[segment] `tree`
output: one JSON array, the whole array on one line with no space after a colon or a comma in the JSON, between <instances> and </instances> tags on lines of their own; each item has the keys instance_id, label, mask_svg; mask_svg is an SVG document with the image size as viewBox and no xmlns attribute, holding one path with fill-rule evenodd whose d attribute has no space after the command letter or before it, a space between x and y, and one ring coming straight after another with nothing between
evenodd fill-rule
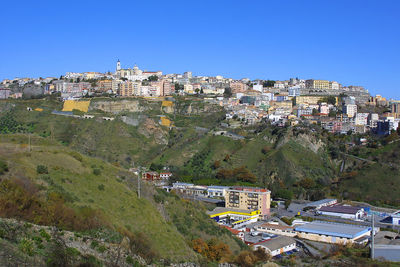
<instances>
[{"instance_id":1,"label":"tree","mask_svg":"<svg viewBox=\"0 0 400 267\"><path fill-rule=\"evenodd\" d=\"M313 107L312 114L314 116L318 114L318 110L314 108Z\"/></svg>"},{"instance_id":2,"label":"tree","mask_svg":"<svg viewBox=\"0 0 400 267\"><path fill-rule=\"evenodd\" d=\"M293 197L293 192L287 189L281 189L276 192L276 197L286 199L292 199Z\"/></svg>"},{"instance_id":3,"label":"tree","mask_svg":"<svg viewBox=\"0 0 400 267\"><path fill-rule=\"evenodd\" d=\"M230 98L232 95L232 89L230 87L226 87L223 94L225 96L223 97Z\"/></svg>"},{"instance_id":4,"label":"tree","mask_svg":"<svg viewBox=\"0 0 400 267\"><path fill-rule=\"evenodd\" d=\"M153 75L148 77L148 81L158 81L158 76L157 75Z\"/></svg>"},{"instance_id":5,"label":"tree","mask_svg":"<svg viewBox=\"0 0 400 267\"><path fill-rule=\"evenodd\" d=\"M184 86L178 83L175 83L175 92L178 92L184 90Z\"/></svg>"},{"instance_id":6,"label":"tree","mask_svg":"<svg viewBox=\"0 0 400 267\"><path fill-rule=\"evenodd\" d=\"M217 169L220 168L221 164L219 160L218 160L214 161L214 162L212 166L213 169Z\"/></svg>"},{"instance_id":7,"label":"tree","mask_svg":"<svg viewBox=\"0 0 400 267\"><path fill-rule=\"evenodd\" d=\"M48 174L48 170L47 166L41 165L37 165L37 173L40 174Z\"/></svg>"},{"instance_id":8,"label":"tree","mask_svg":"<svg viewBox=\"0 0 400 267\"><path fill-rule=\"evenodd\" d=\"M264 80L263 87L273 87L275 83L275 81L271 80L266 80L265 82Z\"/></svg>"},{"instance_id":9,"label":"tree","mask_svg":"<svg viewBox=\"0 0 400 267\"><path fill-rule=\"evenodd\" d=\"M315 185L315 181L313 179L309 178L305 178L303 179L299 182L299 184L300 186L306 189L310 189L314 187Z\"/></svg>"}]
</instances>

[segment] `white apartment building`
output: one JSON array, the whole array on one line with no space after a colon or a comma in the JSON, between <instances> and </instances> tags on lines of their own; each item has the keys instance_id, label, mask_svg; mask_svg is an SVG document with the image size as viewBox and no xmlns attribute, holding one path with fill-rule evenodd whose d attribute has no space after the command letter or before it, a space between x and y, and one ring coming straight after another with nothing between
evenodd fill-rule
<instances>
[{"instance_id":1,"label":"white apartment building","mask_svg":"<svg viewBox=\"0 0 400 267\"><path fill-rule=\"evenodd\" d=\"M355 125L367 125L368 121L368 119L369 113L357 113L355 119Z\"/></svg>"},{"instance_id":2,"label":"white apartment building","mask_svg":"<svg viewBox=\"0 0 400 267\"><path fill-rule=\"evenodd\" d=\"M347 114L347 116L352 118L353 117L354 117L357 112L357 105L353 104L348 104L344 105L343 109L343 113Z\"/></svg>"}]
</instances>

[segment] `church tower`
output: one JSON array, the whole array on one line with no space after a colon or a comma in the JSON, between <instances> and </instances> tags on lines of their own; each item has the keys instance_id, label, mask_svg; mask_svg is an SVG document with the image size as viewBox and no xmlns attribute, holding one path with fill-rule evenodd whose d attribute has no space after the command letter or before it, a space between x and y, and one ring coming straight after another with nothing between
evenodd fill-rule
<instances>
[{"instance_id":1,"label":"church tower","mask_svg":"<svg viewBox=\"0 0 400 267\"><path fill-rule=\"evenodd\" d=\"M121 70L121 64L119 58L116 65L116 71L117 71Z\"/></svg>"}]
</instances>

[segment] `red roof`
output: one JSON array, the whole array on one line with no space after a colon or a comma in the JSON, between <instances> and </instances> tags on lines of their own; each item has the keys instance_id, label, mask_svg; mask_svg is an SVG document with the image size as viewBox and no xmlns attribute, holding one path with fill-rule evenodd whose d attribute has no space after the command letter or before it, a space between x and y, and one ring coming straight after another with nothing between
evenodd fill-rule
<instances>
[{"instance_id":1,"label":"red roof","mask_svg":"<svg viewBox=\"0 0 400 267\"><path fill-rule=\"evenodd\" d=\"M227 229L232 233L232 234L237 235L242 231L237 230L227 226L223 225L220 226Z\"/></svg>"}]
</instances>

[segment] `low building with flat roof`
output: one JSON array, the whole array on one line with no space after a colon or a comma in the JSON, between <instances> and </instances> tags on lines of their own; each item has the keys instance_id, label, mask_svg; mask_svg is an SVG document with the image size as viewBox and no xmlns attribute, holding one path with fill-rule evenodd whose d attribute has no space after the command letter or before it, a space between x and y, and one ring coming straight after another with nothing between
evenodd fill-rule
<instances>
[{"instance_id":1,"label":"low building with flat roof","mask_svg":"<svg viewBox=\"0 0 400 267\"><path fill-rule=\"evenodd\" d=\"M377 233L375 237L374 252L375 259L383 259L389 261L400 262L400 235L397 233L386 231L381 231Z\"/></svg>"},{"instance_id":2,"label":"low building with flat roof","mask_svg":"<svg viewBox=\"0 0 400 267\"><path fill-rule=\"evenodd\" d=\"M265 232L274 234L288 236L292 237L296 236L297 233L294 231L294 227L276 224L274 223L265 223L256 227L256 230L261 232Z\"/></svg>"},{"instance_id":3,"label":"low building with flat roof","mask_svg":"<svg viewBox=\"0 0 400 267\"><path fill-rule=\"evenodd\" d=\"M315 241L330 243L346 244L347 243L362 243L367 242L369 237L371 233L371 227L362 226L350 224L335 223L319 221L313 221L300 226L296 226L295 229L299 238L302 238Z\"/></svg>"},{"instance_id":4,"label":"low building with flat roof","mask_svg":"<svg viewBox=\"0 0 400 267\"><path fill-rule=\"evenodd\" d=\"M264 250L272 256L274 256L296 249L296 241L292 238L285 236L279 236L275 238L274 238L254 244L252 248L256 249L259 247L263 248Z\"/></svg>"},{"instance_id":5,"label":"low building with flat roof","mask_svg":"<svg viewBox=\"0 0 400 267\"><path fill-rule=\"evenodd\" d=\"M362 219L365 215L364 209L360 207L347 206L343 205L335 205L331 206L324 206L320 208L317 212L317 213L321 215L332 216L338 217L346 219L351 219L355 220L358 219Z\"/></svg>"},{"instance_id":6,"label":"low building with flat roof","mask_svg":"<svg viewBox=\"0 0 400 267\"><path fill-rule=\"evenodd\" d=\"M239 228L244 226L250 223L257 221L261 214L260 210L251 210L235 209L229 208L217 207L212 211L208 211L207 214L218 223L231 226L233 228Z\"/></svg>"},{"instance_id":7,"label":"low building with flat roof","mask_svg":"<svg viewBox=\"0 0 400 267\"><path fill-rule=\"evenodd\" d=\"M322 207L337 204L337 199L323 199L321 200L320 200L308 203L306 206L307 207L315 207L316 209L320 209Z\"/></svg>"}]
</instances>

